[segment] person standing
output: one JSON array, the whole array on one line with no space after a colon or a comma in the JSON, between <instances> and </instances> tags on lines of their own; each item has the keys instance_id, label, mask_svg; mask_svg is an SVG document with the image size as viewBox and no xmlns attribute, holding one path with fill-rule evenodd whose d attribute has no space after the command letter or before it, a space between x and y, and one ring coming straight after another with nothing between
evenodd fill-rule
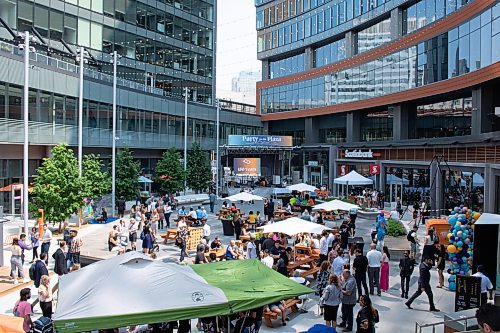
<instances>
[{"instance_id":1,"label":"person standing","mask_svg":"<svg viewBox=\"0 0 500 333\"><path fill-rule=\"evenodd\" d=\"M436 251L434 243L434 229L430 228L427 233L427 234L424 239L424 245L422 255L423 258L431 258L432 260L432 264L434 264L434 258Z\"/></svg>"},{"instance_id":2,"label":"person standing","mask_svg":"<svg viewBox=\"0 0 500 333\"><path fill-rule=\"evenodd\" d=\"M59 246L59 248L54 252L52 256L55 262L54 265L54 272L60 276L61 276L68 273L68 266L66 263L66 242L64 241L60 241Z\"/></svg>"},{"instance_id":3,"label":"person standing","mask_svg":"<svg viewBox=\"0 0 500 333\"><path fill-rule=\"evenodd\" d=\"M328 243L327 236L328 238L328 233L325 229L322 233L322 234L319 244L319 262L318 266L321 266L322 262L328 259Z\"/></svg>"},{"instance_id":4,"label":"person standing","mask_svg":"<svg viewBox=\"0 0 500 333\"><path fill-rule=\"evenodd\" d=\"M335 275L331 274L329 278L328 285L324 290L322 296L322 302L324 310L324 319L326 323L326 326L337 328L337 318L338 310L339 306L342 301L342 289L339 282L339 278Z\"/></svg>"},{"instance_id":5,"label":"person standing","mask_svg":"<svg viewBox=\"0 0 500 333\"><path fill-rule=\"evenodd\" d=\"M29 263L33 263L39 256L38 253L38 249L40 245L39 236L38 230L34 227L31 230L30 234L30 238L33 252L33 257L31 262Z\"/></svg>"},{"instance_id":6,"label":"person standing","mask_svg":"<svg viewBox=\"0 0 500 333\"><path fill-rule=\"evenodd\" d=\"M481 279L481 295L480 304L482 305L487 303L488 297L488 291L489 293L489 299L492 300L493 298L493 286L489 278L485 275L484 274L485 267L482 265L478 265L476 273L471 276L482 278Z\"/></svg>"},{"instance_id":7,"label":"person standing","mask_svg":"<svg viewBox=\"0 0 500 333\"><path fill-rule=\"evenodd\" d=\"M119 200L117 202L116 206L118 214L118 218L123 218L124 216L125 211L126 207L126 202L124 197L122 195Z\"/></svg>"},{"instance_id":8,"label":"person standing","mask_svg":"<svg viewBox=\"0 0 500 333\"><path fill-rule=\"evenodd\" d=\"M374 295L374 287L377 286L377 295L380 296L381 292L379 283L380 279L380 270L382 258L381 252L377 250L375 244L371 244L370 248L371 250L367 253L368 267L368 277L369 281L370 295Z\"/></svg>"},{"instance_id":9,"label":"person standing","mask_svg":"<svg viewBox=\"0 0 500 333\"><path fill-rule=\"evenodd\" d=\"M18 243L19 247L22 249L21 253L21 257L22 265L24 265L25 259L25 250L32 250L33 246L33 244L26 244L26 234L22 233L19 238Z\"/></svg>"},{"instance_id":10,"label":"person standing","mask_svg":"<svg viewBox=\"0 0 500 333\"><path fill-rule=\"evenodd\" d=\"M345 327L342 332L351 332L353 327L353 309L357 301L356 292L356 283L349 270L345 269L342 274L343 278L342 291L342 322L338 327Z\"/></svg>"},{"instance_id":11,"label":"person standing","mask_svg":"<svg viewBox=\"0 0 500 333\"><path fill-rule=\"evenodd\" d=\"M247 251L246 258L249 259L256 259L257 257L257 248L255 244L256 237L252 234L250 236L250 240L247 244Z\"/></svg>"},{"instance_id":12,"label":"person standing","mask_svg":"<svg viewBox=\"0 0 500 333\"><path fill-rule=\"evenodd\" d=\"M339 248L338 255L333 261L332 267L333 269L333 274L339 277L341 277L344 267L345 261L343 257L344 252L342 251L344 250L340 249Z\"/></svg>"},{"instance_id":13,"label":"person standing","mask_svg":"<svg viewBox=\"0 0 500 333\"><path fill-rule=\"evenodd\" d=\"M476 312L476 316L479 327L481 332L486 333L500 333L500 316L498 315L500 312L500 307L495 305L486 303L480 306L480 307Z\"/></svg>"},{"instance_id":14,"label":"person standing","mask_svg":"<svg viewBox=\"0 0 500 333\"><path fill-rule=\"evenodd\" d=\"M169 229L170 227L170 217L172 213L172 208L170 204L168 202L164 207L165 218L166 228Z\"/></svg>"},{"instance_id":15,"label":"person standing","mask_svg":"<svg viewBox=\"0 0 500 333\"><path fill-rule=\"evenodd\" d=\"M211 213L214 213L214 209L216 201L216 196L214 192L211 192L209 196L210 210Z\"/></svg>"},{"instance_id":16,"label":"person standing","mask_svg":"<svg viewBox=\"0 0 500 333\"><path fill-rule=\"evenodd\" d=\"M18 284L18 276L20 279L24 279L24 274L21 256L22 256L22 249L19 245L19 239L16 237L14 237L12 242L11 251L11 257L10 261L11 265L11 278L13 279L14 283L14 284Z\"/></svg>"},{"instance_id":17,"label":"person standing","mask_svg":"<svg viewBox=\"0 0 500 333\"><path fill-rule=\"evenodd\" d=\"M43 232L41 242L42 242L41 247L41 253L45 253L47 254L45 257L47 261L44 263L48 264L48 255L52 238L52 233L48 227L47 223L46 225L45 223L43 227Z\"/></svg>"},{"instance_id":18,"label":"person standing","mask_svg":"<svg viewBox=\"0 0 500 333\"><path fill-rule=\"evenodd\" d=\"M20 298L15 304L13 311L14 316L24 318L23 327L24 332L31 332L33 325L31 318L32 311L32 307L28 300L31 298L31 292L30 288L23 288L20 292Z\"/></svg>"},{"instance_id":19,"label":"person standing","mask_svg":"<svg viewBox=\"0 0 500 333\"><path fill-rule=\"evenodd\" d=\"M189 254L188 254L186 249L187 245L187 240L189 235L189 231L186 225L178 228L177 233L177 239L176 241L181 251L180 258L180 262L183 262L185 256L189 257Z\"/></svg>"},{"instance_id":20,"label":"person standing","mask_svg":"<svg viewBox=\"0 0 500 333\"><path fill-rule=\"evenodd\" d=\"M414 257L409 253L411 251L405 250L404 254L404 258L400 259L399 265L401 282L401 298L405 298L408 299L409 283L416 263Z\"/></svg>"},{"instance_id":21,"label":"person standing","mask_svg":"<svg viewBox=\"0 0 500 333\"><path fill-rule=\"evenodd\" d=\"M364 289L365 295L368 295L368 288L366 278L368 265L368 261L367 257L363 255L361 249L355 249L355 257L353 261L354 277L356 281L358 295L361 296L362 292L361 285Z\"/></svg>"},{"instance_id":22,"label":"person standing","mask_svg":"<svg viewBox=\"0 0 500 333\"><path fill-rule=\"evenodd\" d=\"M389 289L389 268L390 254L387 246L384 246L383 249L381 268L380 279L380 287L382 291L387 292Z\"/></svg>"},{"instance_id":23,"label":"person standing","mask_svg":"<svg viewBox=\"0 0 500 333\"><path fill-rule=\"evenodd\" d=\"M129 240L130 242L131 248L134 252L136 249L137 233L138 227L137 229L137 224L135 219L130 219L128 228L129 234Z\"/></svg>"},{"instance_id":24,"label":"person standing","mask_svg":"<svg viewBox=\"0 0 500 333\"><path fill-rule=\"evenodd\" d=\"M34 285L37 289L38 288L40 284L41 276L45 275L49 275L47 267L45 263L47 259L47 253L43 252L40 256L40 260L37 260L34 264ZM66 267L66 262L64 262L64 266Z\"/></svg>"},{"instance_id":25,"label":"person standing","mask_svg":"<svg viewBox=\"0 0 500 333\"><path fill-rule=\"evenodd\" d=\"M72 265L76 264L80 265L80 257L81 247L83 246L83 242L80 236L78 236L78 231L73 229L74 230L70 230L70 233L71 241L69 245L69 255L70 265L68 265L69 269Z\"/></svg>"},{"instance_id":26,"label":"person standing","mask_svg":"<svg viewBox=\"0 0 500 333\"><path fill-rule=\"evenodd\" d=\"M444 285L444 278L443 271L445 270L446 250L445 246L442 244L437 244L438 247L439 245L439 249L437 252L437 263L436 263L438 274L439 283L437 287L438 288L442 288Z\"/></svg>"},{"instance_id":27,"label":"person standing","mask_svg":"<svg viewBox=\"0 0 500 333\"><path fill-rule=\"evenodd\" d=\"M52 316L53 302L53 298L52 289L50 283L50 277L47 275L43 275L41 278L41 282L38 291L38 296L43 316L50 319Z\"/></svg>"},{"instance_id":28,"label":"person standing","mask_svg":"<svg viewBox=\"0 0 500 333\"><path fill-rule=\"evenodd\" d=\"M211 233L211 229L210 224L209 226L206 220L201 223L203 223L202 232L202 238L206 240L207 244L209 244L210 240Z\"/></svg>"},{"instance_id":29,"label":"person standing","mask_svg":"<svg viewBox=\"0 0 500 333\"><path fill-rule=\"evenodd\" d=\"M240 218L238 214L235 212L233 216L233 222L234 232L236 240L239 240L241 234L242 228L242 223Z\"/></svg>"},{"instance_id":30,"label":"person standing","mask_svg":"<svg viewBox=\"0 0 500 333\"><path fill-rule=\"evenodd\" d=\"M156 209L158 213L158 215L159 221L158 219L159 225L159 229L162 230L164 229L165 213L163 202L160 200Z\"/></svg>"},{"instance_id":31,"label":"person standing","mask_svg":"<svg viewBox=\"0 0 500 333\"><path fill-rule=\"evenodd\" d=\"M371 300L368 295L362 295L359 302L361 307L357 315L356 321L357 327L356 333L375 333L375 323L379 321L378 311L374 308L373 308Z\"/></svg>"},{"instance_id":32,"label":"person standing","mask_svg":"<svg viewBox=\"0 0 500 333\"><path fill-rule=\"evenodd\" d=\"M432 263L433 259L428 257L424 257L423 261L419 267L420 274L418 282L418 288L408 301L404 304L410 309L412 309L411 305L414 300L418 297L424 292L427 294L429 302L430 308L429 310L435 312L440 312L435 306L433 300L433 296L432 289L430 285L430 270L432 267Z\"/></svg>"},{"instance_id":33,"label":"person standing","mask_svg":"<svg viewBox=\"0 0 500 333\"><path fill-rule=\"evenodd\" d=\"M143 253L146 254L150 254L153 247L153 242L154 244L153 237L154 237L151 233L150 229L148 227L144 227L143 231L144 235L144 239L142 241L142 245Z\"/></svg>"},{"instance_id":34,"label":"person standing","mask_svg":"<svg viewBox=\"0 0 500 333\"><path fill-rule=\"evenodd\" d=\"M417 247L418 241L417 234L418 226L414 225L412 231L411 229L407 235L407 239L410 243L410 255L414 258L416 258L417 251Z\"/></svg>"}]
</instances>

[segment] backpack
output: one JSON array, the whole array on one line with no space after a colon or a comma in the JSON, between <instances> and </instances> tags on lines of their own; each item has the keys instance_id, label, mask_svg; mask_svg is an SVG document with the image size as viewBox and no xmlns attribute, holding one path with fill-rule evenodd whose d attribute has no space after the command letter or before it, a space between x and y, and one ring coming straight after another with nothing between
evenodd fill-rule
<instances>
[{"instance_id":1,"label":"backpack","mask_svg":"<svg viewBox=\"0 0 500 333\"><path fill-rule=\"evenodd\" d=\"M140 235L140 239L143 240L145 239L145 234L143 230Z\"/></svg>"},{"instance_id":2,"label":"backpack","mask_svg":"<svg viewBox=\"0 0 500 333\"><path fill-rule=\"evenodd\" d=\"M35 281L35 274L36 266L36 262L34 262L29 268L29 276L30 280Z\"/></svg>"},{"instance_id":3,"label":"backpack","mask_svg":"<svg viewBox=\"0 0 500 333\"><path fill-rule=\"evenodd\" d=\"M21 317L21 316L18 309L19 305L20 302L17 302L13 310L13 313L15 317Z\"/></svg>"}]
</instances>

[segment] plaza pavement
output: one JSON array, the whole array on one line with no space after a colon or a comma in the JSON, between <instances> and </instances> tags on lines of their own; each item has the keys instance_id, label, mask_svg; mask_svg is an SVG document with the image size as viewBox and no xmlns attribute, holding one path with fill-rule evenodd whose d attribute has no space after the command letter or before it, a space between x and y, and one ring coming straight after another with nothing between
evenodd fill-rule
<instances>
[{"instance_id":1,"label":"plaza pavement","mask_svg":"<svg viewBox=\"0 0 500 333\"><path fill-rule=\"evenodd\" d=\"M442 311L438 313L428 312L429 306L425 293L413 303L414 310L408 310L400 296L400 284L398 262L390 261L390 290L380 296L373 296L372 300L380 315L380 321L377 325L377 333L415 332L415 322L422 323L443 322L443 315L447 314L454 318L473 315L475 311L471 310L457 314L453 312L454 294L446 289L437 289L437 274L435 270L431 271L434 299L436 307ZM84 244L81 254L97 257L107 258L113 255L107 249L107 236L114 223L103 225L88 225L81 228L79 233L83 240ZM286 326L281 326L278 319L274 328L262 327L261 332L301 332L318 323L324 323L323 318L319 316L318 297L311 294L310 299L306 305L307 313L290 315L290 320ZM12 314L12 306L18 298L18 294L21 284L12 289L0 293L0 313ZM167 245L163 245L159 239L160 247L158 259L167 262L178 262L180 253L179 249L171 242ZM369 247L370 233L373 221L358 218L356 236L363 236L365 243L365 254ZM218 235L225 246L232 237L222 235L222 225L215 215L209 213L208 223L211 227L212 234L211 239ZM263 203L257 201L253 204L236 204L246 213L251 210L263 212ZM410 294L416 290L418 277L418 268L416 268L410 283ZM9 265L10 253L7 247L4 252L5 264ZM49 257L56 249L56 235L51 246ZM418 234L421 239L424 235L424 227L420 227ZM36 291L31 282L24 284L32 288L33 295L36 295ZM222 201L218 201L215 211L217 212L220 208ZM53 266L52 258L49 262L49 271ZM359 308L358 304L354 310L355 316ZM140 240L138 240L137 248L141 249ZM193 320L193 332L197 331ZM333 226L332 222L327 222L327 226ZM27 258L31 259L31 253L27 253ZM171 221L171 226L175 226L175 222ZM425 329L421 332L433 332ZM437 329L442 332L442 325ZM40 313L39 306L35 310ZM193 257L195 251L190 251ZM186 260L190 264L191 258ZM26 262L25 268L30 265ZM5 281L0 280L0 285ZM56 281L54 276L52 283ZM204 206L208 209L208 205Z\"/></svg>"}]
</instances>

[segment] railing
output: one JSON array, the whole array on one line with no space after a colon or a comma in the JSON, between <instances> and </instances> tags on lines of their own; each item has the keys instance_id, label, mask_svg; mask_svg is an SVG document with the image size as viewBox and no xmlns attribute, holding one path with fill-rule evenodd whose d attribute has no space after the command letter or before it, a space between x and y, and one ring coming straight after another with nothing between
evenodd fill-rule
<instances>
[{"instance_id":1,"label":"railing","mask_svg":"<svg viewBox=\"0 0 500 333\"><path fill-rule=\"evenodd\" d=\"M475 319L475 316L471 316L469 317L463 317L455 319L445 319L444 321L436 323L424 324L419 324L417 321L415 324L415 333L419 333L428 332L428 330L423 331L423 329L427 328L431 328L432 329L432 333L436 333L436 327L442 325L455 324L459 324L463 321L463 331L466 331L470 329L469 324L471 320Z\"/></svg>"}]
</instances>

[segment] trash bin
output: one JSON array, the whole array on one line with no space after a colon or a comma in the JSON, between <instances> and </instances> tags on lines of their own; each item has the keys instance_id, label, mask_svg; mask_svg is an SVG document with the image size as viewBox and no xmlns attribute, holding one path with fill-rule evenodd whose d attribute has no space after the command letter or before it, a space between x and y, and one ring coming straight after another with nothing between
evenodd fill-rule
<instances>
[{"instance_id":1,"label":"trash bin","mask_svg":"<svg viewBox=\"0 0 500 333\"><path fill-rule=\"evenodd\" d=\"M222 224L223 228L223 232L224 236L234 236L234 228L232 219L221 219Z\"/></svg>"},{"instance_id":2,"label":"trash bin","mask_svg":"<svg viewBox=\"0 0 500 333\"><path fill-rule=\"evenodd\" d=\"M348 239L348 243L349 249L353 243L354 244L362 251L363 251L364 247L364 241L362 237L353 237Z\"/></svg>"}]
</instances>

